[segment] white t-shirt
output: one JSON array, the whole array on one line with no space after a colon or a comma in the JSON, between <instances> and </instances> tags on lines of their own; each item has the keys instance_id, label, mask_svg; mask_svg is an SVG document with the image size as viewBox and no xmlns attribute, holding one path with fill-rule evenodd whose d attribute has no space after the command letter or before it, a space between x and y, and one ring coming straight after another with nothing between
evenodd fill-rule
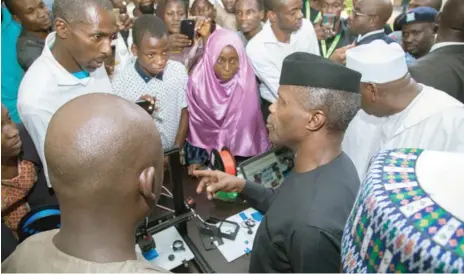
<instances>
[{"instance_id":1,"label":"white t-shirt","mask_svg":"<svg viewBox=\"0 0 464 274\"><path fill-rule=\"evenodd\" d=\"M48 172L44 152L44 146L46 134L49 122L56 111L64 104L73 99L82 95L93 93L111 93L111 84L105 69L103 66L91 73L89 77L79 79L68 71L56 61L52 54L50 49L55 40L55 31L46 38L44 50L41 55L32 65L26 73L21 83L18 94L18 101L17 106L20 117L24 125L32 139L44 167L48 185L51 186L48 176Z\"/></svg>"},{"instance_id":2,"label":"white t-shirt","mask_svg":"<svg viewBox=\"0 0 464 274\"><path fill-rule=\"evenodd\" d=\"M156 107L159 109L152 114L154 120L161 137L164 149L173 148L178 131L182 110L187 107L186 93L188 77L186 67L180 62L169 60L163 73L162 80L155 77L143 76L136 70L137 63L128 65L123 71L114 78L113 83L113 89L115 94L129 101L135 102L145 95L156 97Z\"/></svg>"},{"instance_id":3,"label":"white t-shirt","mask_svg":"<svg viewBox=\"0 0 464 274\"><path fill-rule=\"evenodd\" d=\"M318 42L316 34L312 24L307 19L303 19L302 27L297 31L291 34L290 43L282 43L278 41L272 29L269 21L265 24L260 32L248 42L246 49L247 55L251 62L254 69L255 73L261 81L260 88L260 93L261 97L271 103L275 102L278 96L277 95L283 62L286 57L295 52L301 52L310 53L316 55L320 55Z\"/></svg>"}]
</instances>

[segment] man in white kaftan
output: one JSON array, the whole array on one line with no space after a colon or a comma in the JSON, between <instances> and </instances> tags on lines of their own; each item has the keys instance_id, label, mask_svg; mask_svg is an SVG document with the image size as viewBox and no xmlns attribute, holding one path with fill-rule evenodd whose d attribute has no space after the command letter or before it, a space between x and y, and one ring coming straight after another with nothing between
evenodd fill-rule
<instances>
[{"instance_id":1,"label":"man in white kaftan","mask_svg":"<svg viewBox=\"0 0 464 274\"><path fill-rule=\"evenodd\" d=\"M415 82L410 76L407 69L404 52L397 44L388 45L382 41L375 41L370 44L357 47L347 52L347 67L362 73L361 85L362 95L362 108L355 117L347 129L343 143L343 149L354 162L361 180L365 177L367 168L372 157L382 150L413 147L431 150L455 152L464 152L464 105L444 92Z\"/></svg>"}]
</instances>

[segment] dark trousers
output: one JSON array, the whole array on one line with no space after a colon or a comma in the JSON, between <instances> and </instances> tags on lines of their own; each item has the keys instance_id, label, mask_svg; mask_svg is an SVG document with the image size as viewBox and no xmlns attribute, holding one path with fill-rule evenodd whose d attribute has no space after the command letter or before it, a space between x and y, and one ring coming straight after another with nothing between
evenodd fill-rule
<instances>
[{"instance_id":1,"label":"dark trousers","mask_svg":"<svg viewBox=\"0 0 464 274\"><path fill-rule=\"evenodd\" d=\"M269 108L271 104L271 103L266 100L262 98L261 99L261 110L264 120L264 122L266 122L268 117L270 114Z\"/></svg>"}]
</instances>

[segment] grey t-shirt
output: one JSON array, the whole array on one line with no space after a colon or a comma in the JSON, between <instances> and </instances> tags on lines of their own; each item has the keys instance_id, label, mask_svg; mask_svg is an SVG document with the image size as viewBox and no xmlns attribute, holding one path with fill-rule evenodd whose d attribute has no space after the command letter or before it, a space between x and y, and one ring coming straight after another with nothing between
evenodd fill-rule
<instances>
[{"instance_id":1,"label":"grey t-shirt","mask_svg":"<svg viewBox=\"0 0 464 274\"><path fill-rule=\"evenodd\" d=\"M253 183L247 183L242 195L248 201L251 206L266 214L257 232L253 246L249 272L272 273L294 272L298 273L325 272L338 273L340 269L340 249L344 226L354 203L360 184L356 169L350 158L344 153L329 163L309 172L303 173L292 173L275 192Z\"/></svg>"},{"instance_id":2,"label":"grey t-shirt","mask_svg":"<svg viewBox=\"0 0 464 274\"><path fill-rule=\"evenodd\" d=\"M17 50L18 62L22 68L26 71L32 64L41 54L45 45L45 40L24 29L23 29L18 39L17 44Z\"/></svg>"}]
</instances>

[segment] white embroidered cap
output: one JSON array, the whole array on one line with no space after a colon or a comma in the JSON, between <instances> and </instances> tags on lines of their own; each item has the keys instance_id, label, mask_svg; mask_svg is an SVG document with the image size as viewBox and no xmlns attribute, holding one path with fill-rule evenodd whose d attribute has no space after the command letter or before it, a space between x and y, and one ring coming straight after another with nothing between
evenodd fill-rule
<instances>
[{"instance_id":1,"label":"white embroidered cap","mask_svg":"<svg viewBox=\"0 0 464 274\"><path fill-rule=\"evenodd\" d=\"M346 66L351 69L360 72L362 75L361 82L368 83L368 82L380 84L394 81L400 79L405 76L408 72L405 56L405 53L399 44L395 43L388 44L382 40L376 40L368 44L358 46L347 51L346 56Z\"/></svg>"}]
</instances>

